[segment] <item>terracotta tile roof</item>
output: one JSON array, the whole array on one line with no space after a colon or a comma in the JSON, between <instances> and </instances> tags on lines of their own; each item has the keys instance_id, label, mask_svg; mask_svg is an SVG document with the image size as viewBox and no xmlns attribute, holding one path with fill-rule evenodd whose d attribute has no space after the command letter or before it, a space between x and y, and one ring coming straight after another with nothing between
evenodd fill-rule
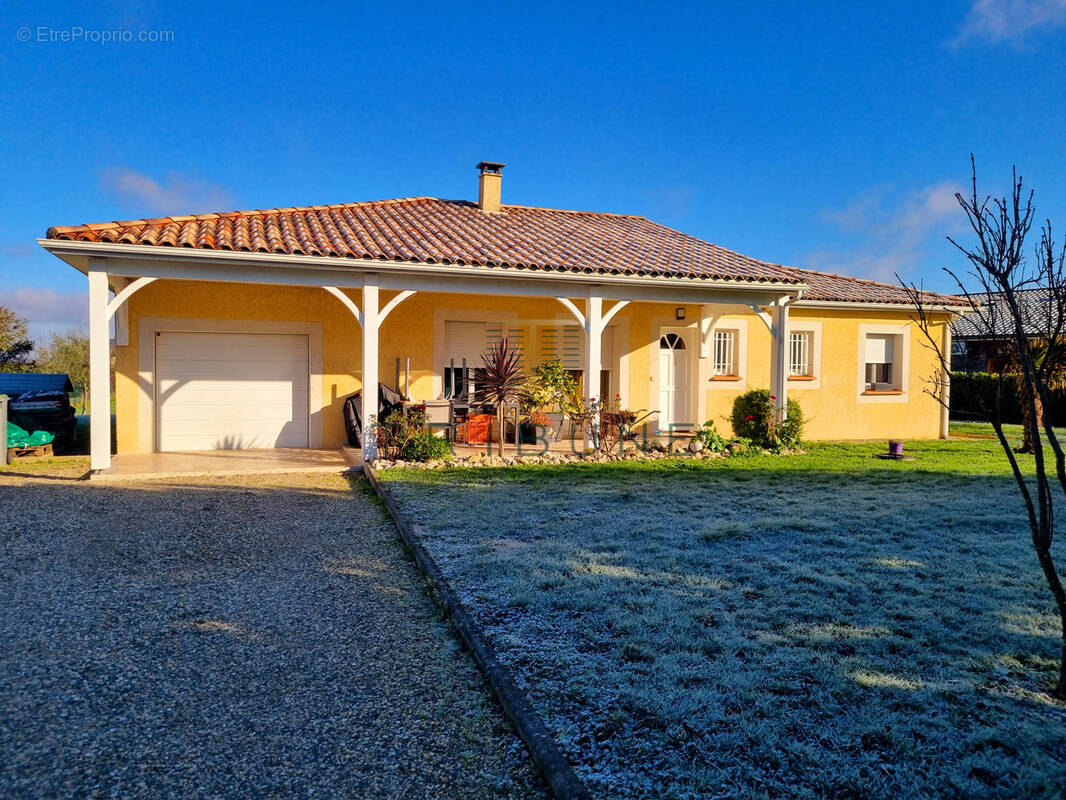
<instances>
[{"instance_id":1,"label":"terracotta tile roof","mask_svg":"<svg viewBox=\"0 0 1066 800\"><path fill-rule=\"evenodd\" d=\"M901 286L829 273L791 267L791 271L809 286L803 295L803 300L822 301L886 303L892 304L911 305L911 300ZM969 307L964 298L932 292L923 292L923 302L935 305Z\"/></svg>"},{"instance_id":2,"label":"terracotta tile roof","mask_svg":"<svg viewBox=\"0 0 1066 800\"><path fill-rule=\"evenodd\" d=\"M50 228L45 235L48 239L413 262L657 277L679 277L792 284L813 280L820 288L818 299L851 299L878 302L907 302L899 288L783 266L745 256L638 216L508 205L498 214L483 214L474 203L421 197L372 202L180 216Z\"/></svg>"},{"instance_id":3,"label":"terracotta tile roof","mask_svg":"<svg viewBox=\"0 0 1066 800\"><path fill-rule=\"evenodd\" d=\"M47 238L86 241L387 260L630 275L691 277L724 280L797 283L789 270L720 247L637 216L509 206L501 214L483 214L474 203L423 197L374 202L158 218L48 229Z\"/></svg>"}]
</instances>

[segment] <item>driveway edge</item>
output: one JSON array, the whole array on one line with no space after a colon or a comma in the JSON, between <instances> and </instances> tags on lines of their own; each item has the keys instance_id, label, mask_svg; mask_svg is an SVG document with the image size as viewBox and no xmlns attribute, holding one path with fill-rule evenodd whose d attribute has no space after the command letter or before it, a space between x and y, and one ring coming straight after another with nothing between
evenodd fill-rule
<instances>
[{"instance_id":1,"label":"driveway edge","mask_svg":"<svg viewBox=\"0 0 1066 800\"><path fill-rule=\"evenodd\" d=\"M401 536L412 552L415 561L431 583L436 597L443 606L492 687L507 716L511 720L557 800L591 800L591 796L559 749L542 720L526 696L518 687L508 671L500 662L493 647L476 621L460 600L429 553L423 547L419 533L420 527L402 513L390 490L382 484L374 468L367 464L363 471L377 495L382 499Z\"/></svg>"}]
</instances>

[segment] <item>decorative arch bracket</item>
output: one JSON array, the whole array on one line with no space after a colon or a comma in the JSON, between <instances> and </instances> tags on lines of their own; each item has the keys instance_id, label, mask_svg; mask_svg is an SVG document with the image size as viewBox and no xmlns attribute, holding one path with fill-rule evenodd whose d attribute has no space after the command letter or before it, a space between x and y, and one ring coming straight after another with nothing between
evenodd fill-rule
<instances>
[{"instance_id":1,"label":"decorative arch bracket","mask_svg":"<svg viewBox=\"0 0 1066 800\"><path fill-rule=\"evenodd\" d=\"M557 297L556 299L569 310L584 330L586 327L586 320L585 316L570 299L563 297Z\"/></svg>"},{"instance_id":2,"label":"decorative arch bracket","mask_svg":"<svg viewBox=\"0 0 1066 800\"><path fill-rule=\"evenodd\" d=\"M381 311L379 315L379 324L383 322L387 317L396 307L409 298L417 293L415 290L406 290L400 292L387 303Z\"/></svg>"},{"instance_id":3,"label":"decorative arch bracket","mask_svg":"<svg viewBox=\"0 0 1066 800\"><path fill-rule=\"evenodd\" d=\"M157 280L155 277L141 277L129 283L109 301L106 310L108 320L110 320L128 299L133 294L145 286Z\"/></svg>"},{"instance_id":4,"label":"decorative arch bracket","mask_svg":"<svg viewBox=\"0 0 1066 800\"><path fill-rule=\"evenodd\" d=\"M346 306L356 319L361 328L364 324L364 320L363 315L358 306L349 296L336 287L332 286L322 286L323 289L338 299L342 304Z\"/></svg>"},{"instance_id":5,"label":"decorative arch bracket","mask_svg":"<svg viewBox=\"0 0 1066 800\"><path fill-rule=\"evenodd\" d=\"M568 309L584 330L588 331L589 321L585 314L569 299L564 297L555 298ZM609 310L600 317L598 326L599 330L594 333L601 334L614 316L631 301L621 300L615 303Z\"/></svg>"}]
</instances>

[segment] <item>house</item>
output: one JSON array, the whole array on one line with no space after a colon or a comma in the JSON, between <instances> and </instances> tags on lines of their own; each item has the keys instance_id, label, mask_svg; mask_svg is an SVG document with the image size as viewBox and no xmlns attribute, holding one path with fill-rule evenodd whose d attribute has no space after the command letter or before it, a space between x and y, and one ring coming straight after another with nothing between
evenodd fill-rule
<instances>
[{"instance_id":1,"label":"house","mask_svg":"<svg viewBox=\"0 0 1066 800\"><path fill-rule=\"evenodd\" d=\"M936 367L913 324L907 296L899 287L760 261L637 216L502 204L502 163L481 162L477 202L418 197L372 202L184 216L50 228L39 244L89 277L93 470L109 466L110 417L107 412L109 326L115 325L117 449L119 453L247 447L336 447L344 442L342 401L363 385L393 382L395 363L410 364L409 396L417 401L444 397L460 364L478 364L485 346L504 335L522 346L529 364L557 357L582 377L585 396L619 396L622 407L652 410L659 430L683 429L712 418L726 429L733 399L748 388L771 388L782 414L788 396L798 399L810 421L805 432L811 439L931 438L947 435L947 414L921 389ZM935 329L950 347L949 316L962 300L929 294Z\"/></svg>"},{"instance_id":2,"label":"house","mask_svg":"<svg viewBox=\"0 0 1066 800\"><path fill-rule=\"evenodd\" d=\"M966 308L967 314L956 318L952 321L953 337L951 363L953 371L985 372L997 369L997 362L1012 361L1014 322L1002 293L974 293L970 298L974 308ZM1046 338L1062 328L1064 322L1057 304L1050 291L1045 288L1020 289L1014 293L1025 328L1031 339Z\"/></svg>"}]
</instances>

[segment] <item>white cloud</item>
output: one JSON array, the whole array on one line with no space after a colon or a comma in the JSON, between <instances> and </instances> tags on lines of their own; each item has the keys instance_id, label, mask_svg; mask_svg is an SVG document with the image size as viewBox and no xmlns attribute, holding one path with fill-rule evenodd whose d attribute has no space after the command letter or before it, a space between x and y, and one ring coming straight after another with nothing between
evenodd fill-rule
<instances>
[{"instance_id":1,"label":"white cloud","mask_svg":"<svg viewBox=\"0 0 1066 800\"><path fill-rule=\"evenodd\" d=\"M181 215L195 213L224 211L232 207L231 192L218 185L170 172L162 183L147 175L125 167L114 167L100 171L100 182L102 187L139 215Z\"/></svg>"},{"instance_id":2,"label":"white cloud","mask_svg":"<svg viewBox=\"0 0 1066 800\"><path fill-rule=\"evenodd\" d=\"M806 263L814 268L894 283L896 274L907 276L923 265L925 251L932 239L960 229L966 222L954 194L963 188L955 182L945 181L904 193L893 192L890 187L881 187L865 192L844 208L822 213L822 221L836 225L857 241L853 247L841 251L821 250L808 254Z\"/></svg>"},{"instance_id":3,"label":"white cloud","mask_svg":"<svg viewBox=\"0 0 1066 800\"><path fill-rule=\"evenodd\" d=\"M88 314L88 301L87 292L83 291L61 292L45 288L22 287L13 289L0 289L0 304L9 308L28 319L31 338L37 341L47 340L52 333L72 329L87 330Z\"/></svg>"},{"instance_id":4,"label":"white cloud","mask_svg":"<svg viewBox=\"0 0 1066 800\"><path fill-rule=\"evenodd\" d=\"M958 34L949 44L956 47L968 41L976 39L997 43L1006 42L1019 43L1032 33L1045 29L1066 26L1066 0L976 0L968 13Z\"/></svg>"}]
</instances>

